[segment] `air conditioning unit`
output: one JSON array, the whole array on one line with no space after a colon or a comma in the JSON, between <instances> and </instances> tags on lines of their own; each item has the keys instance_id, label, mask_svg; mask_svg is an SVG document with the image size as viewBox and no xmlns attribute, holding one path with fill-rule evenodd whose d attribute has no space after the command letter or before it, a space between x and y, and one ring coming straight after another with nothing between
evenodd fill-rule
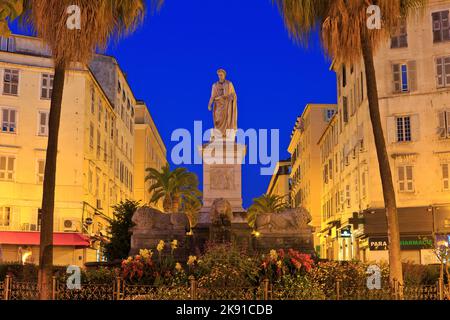
<instances>
[{"instance_id":1,"label":"air conditioning unit","mask_svg":"<svg viewBox=\"0 0 450 320\"><path fill-rule=\"evenodd\" d=\"M76 232L80 231L78 227L79 223L78 221L70 219L64 219L63 222L63 228L64 232Z\"/></svg>"},{"instance_id":2,"label":"air conditioning unit","mask_svg":"<svg viewBox=\"0 0 450 320\"><path fill-rule=\"evenodd\" d=\"M97 199L97 207L96 205L97 209L102 210L103 210L102 201L103 200Z\"/></svg>"}]
</instances>

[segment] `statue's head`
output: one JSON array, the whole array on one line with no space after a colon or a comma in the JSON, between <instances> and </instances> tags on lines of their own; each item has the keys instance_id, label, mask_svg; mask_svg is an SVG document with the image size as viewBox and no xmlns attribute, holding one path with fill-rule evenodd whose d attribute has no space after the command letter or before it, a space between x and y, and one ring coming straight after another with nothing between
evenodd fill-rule
<instances>
[{"instance_id":1,"label":"statue's head","mask_svg":"<svg viewBox=\"0 0 450 320\"><path fill-rule=\"evenodd\" d=\"M224 69L219 69L217 72L219 79L220 83L221 82L225 81L227 73L226 72Z\"/></svg>"}]
</instances>

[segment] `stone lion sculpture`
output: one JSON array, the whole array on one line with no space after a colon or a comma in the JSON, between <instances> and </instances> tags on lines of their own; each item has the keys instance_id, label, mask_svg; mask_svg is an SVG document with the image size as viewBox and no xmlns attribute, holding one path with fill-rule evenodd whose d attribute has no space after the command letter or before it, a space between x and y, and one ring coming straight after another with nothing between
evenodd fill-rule
<instances>
[{"instance_id":1,"label":"stone lion sculpture","mask_svg":"<svg viewBox=\"0 0 450 320\"><path fill-rule=\"evenodd\" d=\"M190 223L188 218L185 214L181 213L163 213L156 209L148 207L140 207L134 214L132 218L132 222L136 225L132 228L132 233L144 232L148 232L152 230L157 231L162 231L185 230L186 232L190 232Z\"/></svg>"},{"instance_id":2,"label":"stone lion sculpture","mask_svg":"<svg viewBox=\"0 0 450 320\"><path fill-rule=\"evenodd\" d=\"M214 201L211 207L210 215L212 224L218 226L231 226L231 223L233 219L233 212L231 204L226 200L222 198L219 198Z\"/></svg>"},{"instance_id":3,"label":"stone lion sculpture","mask_svg":"<svg viewBox=\"0 0 450 320\"><path fill-rule=\"evenodd\" d=\"M256 231L262 233L296 233L311 228L307 225L311 222L312 218L310 214L306 209L302 208L297 208L293 209L289 209L283 212L279 213L269 213L259 214L256 219L255 226Z\"/></svg>"}]
</instances>

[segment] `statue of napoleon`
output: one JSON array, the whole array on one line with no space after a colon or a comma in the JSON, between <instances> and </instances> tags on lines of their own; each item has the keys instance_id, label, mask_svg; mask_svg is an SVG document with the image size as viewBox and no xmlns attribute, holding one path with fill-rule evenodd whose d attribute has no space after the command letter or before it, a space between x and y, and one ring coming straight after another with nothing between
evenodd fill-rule
<instances>
[{"instance_id":1,"label":"statue of napoleon","mask_svg":"<svg viewBox=\"0 0 450 320\"><path fill-rule=\"evenodd\" d=\"M227 72L223 69L218 69L217 74L219 79L220 80L213 85L211 96L208 107L209 111L213 111L214 128L219 134L220 132L223 138L227 136L227 130L235 130L231 132L228 132L229 134L233 132L232 137L234 137L234 133L237 129L237 97L235 89L232 83L226 79Z\"/></svg>"}]
</instances>

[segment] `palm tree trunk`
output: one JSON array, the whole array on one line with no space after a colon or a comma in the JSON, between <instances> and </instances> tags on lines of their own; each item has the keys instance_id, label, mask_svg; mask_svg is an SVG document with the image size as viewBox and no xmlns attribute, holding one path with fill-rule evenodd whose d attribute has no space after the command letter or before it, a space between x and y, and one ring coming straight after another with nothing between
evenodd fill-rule
<instances>
[{"instance_id":1,"label":"palm tree trunk","mask_svg":"<svg viewBox=\"0 0 450 320\"><path fill-rule=\"evenodd\" d=\"M180 209L180 197L178 196L173 196L173 197L172 201L173 200L171 208L171 213L179 213Z\"/></svg>"},{"instance_id":2,"label":"palm tree trunk","mask_svg":"<svg viewBox=\"0 0 450 320\"><path fill-rule=\"evenodd\" d=\"M51 300L52 281L53 255L53 239L54 217L55 188L59 130L63 93L66 69L63 65L55 66L54 80L49 119L48 138L48 142L46 154L45 173L44 177L41 219L40 242L39 271L39 284L40 300Z\"/></svg>"},{"instance_id":3,"label":"palm tree trunk","mask_svg":"<svg viewBox=\"0 0 450 320\"><path fill-rule=\"evenodd\" d=\"M381 121L375 66L374 67L373 49L368 37L367 30L364 29L361 33L362 50L365 68L369 109L377 154L382 185L385 206L387 217L389 248L390 279L391 283L397 282L402 289L403 283L402 266L400 248L400 234L396 200L391 170L384 136Z\"/></svg>"}]
</instances>

